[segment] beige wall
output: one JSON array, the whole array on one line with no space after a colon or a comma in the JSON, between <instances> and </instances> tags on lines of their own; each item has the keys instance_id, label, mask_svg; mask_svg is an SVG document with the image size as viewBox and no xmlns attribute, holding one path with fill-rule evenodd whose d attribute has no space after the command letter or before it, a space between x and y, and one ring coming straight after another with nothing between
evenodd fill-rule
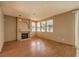
<instances>
[{"instance_id":1,"label":"beige wall","mask_svg":"<svg viewBox=\"0 0 79 59\"><path fill-rule=\"evenodd\" d=\"M16 18L11 16L4 16L5 22L4 26L5 24L5 29L4 27L5 31L5 42L9 41L16 40Z\"/></svg>"},{"instance_id":2,"label":"beige wall","mask_svg":"<svg viewBox=\"0 0 79 59\"><path fill-rule=\"evenodd\" d=\"M40 37L47 38L45 39L55 40L55 41L64 43L68 44L75 45L75 33L74 35L75 31L75 14L72 13L72 12L68 12L66 13L60 14L53 17L52 18L54 22L54 29L53 27L54 31L55 32L50 33L44 32L45 33L39 32L38 33L37 35Z\"/></svg>"},{"instance_id":3,"label":"beige wall","mask_svg":"<svg viewBox=\"0 0 79 59\"><path fill-rule=\"evenodd\" d=\"M4 22L3 15L1 9L0 10L0 52L1 52L4 42Z\"/></svg>"}]
</instances>

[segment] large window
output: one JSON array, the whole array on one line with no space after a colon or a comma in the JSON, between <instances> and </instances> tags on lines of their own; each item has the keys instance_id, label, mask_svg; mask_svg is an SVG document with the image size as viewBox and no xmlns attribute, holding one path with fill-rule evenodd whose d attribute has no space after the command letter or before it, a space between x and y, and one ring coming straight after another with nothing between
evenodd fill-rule
<instances>
[{"instance_id":1,"label":"large window","mask_svg":"<svg viewBox=\"0 0 79 59\"><path fill-rule=\"evenodd\" d=\"M40 22L37 22L37 32L40 32L40 28L41 30L40 26Z\"/></svg>"},{"instance_id":2,"label":"large window","mask_svg":"<svg viewBox=\"0 0 79 59\"><path fill-rule=\"evenodd\" d=\"M47 32L53 32L53 20L48 20L47 23Z\"/></svg>"},{"instance_id":3,"label":"large window","mask_svg":"<svg viewBox=\"0 0 79 59\"><path fill-rule=\"evenodd\" d=\"M43 21L41 23L41 31L44 32L45 32L46 28L46 23L47 22Z\"/></svg>"},{"instance_id":4,"label":"large window","mask_svg":"<svg viewBox=\"0 0 79 59\"><path fill-rule=\"evenodd\" d=\"M32 22L32 32L36 32L36 23L34 22Z\"/></svg>"},{"instance_id":5,"label":"large window","mask_svg":"<svg viewBox=\"0 0 79 59\"><path fill-rule=\"evenodd\" d=\"M53 20L51 19L52 20L43 21L35 23L36 22L32 22L32 32L37 32L35 31L40 32L53 32Z\"/></svg>"}]
</instances>

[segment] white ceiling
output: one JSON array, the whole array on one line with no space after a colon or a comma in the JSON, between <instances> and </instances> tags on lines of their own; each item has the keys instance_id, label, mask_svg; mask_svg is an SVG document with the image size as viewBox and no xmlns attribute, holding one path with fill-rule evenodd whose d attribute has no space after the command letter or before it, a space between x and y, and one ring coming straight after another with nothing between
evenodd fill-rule
<instances>
[{"instance_id":1,"label":"white ceiling","mask_svg":"<svg viewBox=\"0 0 79 59\"><path fill-rule=\"evenodd\" d=\"M2 6L3 12L6 16L7 15L15 16L22 15L21 17L28 18L36 21L41 20L45 18L59 14L64 12L68 12L67 11L79 8L79 2L78 1L74 2L70 1L72 2L67 1L57 2L59 1L55 2L57 1L51 1L53 2L49 1L51 2L46 1L48 2L42 1L38 2L40 1L37 2L33 1L22 1L24 2L20 1L16 2L12 2L6 1L8 2L4 1L4 2L0 2L1 8Z\"/></svg>"}]
</instances>

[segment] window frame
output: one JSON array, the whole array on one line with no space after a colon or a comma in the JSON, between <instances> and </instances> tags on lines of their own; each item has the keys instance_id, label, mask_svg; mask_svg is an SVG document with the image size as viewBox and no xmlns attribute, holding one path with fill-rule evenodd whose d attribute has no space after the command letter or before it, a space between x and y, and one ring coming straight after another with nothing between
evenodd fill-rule
<instances>
[{"instance_id":1,"label":"window frame","mask_svg":"<svg viewBox=\"0 0 79 59\"><path fill-rule=\"evenodd\" d=\"M53 32L53 19L48 20L46 21L47 25L47 30L45 31L49 32ZM51 22L50 23L50 21L51 21Z\"/></svg>"},{"instance_id":2,"label":"window frame","mask_svg":"<svg viewBox=\"0 0 79 59\"><path fill-rule=\"evenodd\" d=\"M36 32L36 22L32 22L31 25L32 27L31 28L32 32Z\"/></svg>"},{"instance_id":3,"label":"window frame","mask_svg":"<svg viewBox=\"0 0 79 59\"><path fill-rule=\"evenodd\" d=\"M36 25L37 30L35 31L40 32L41 30L41 22L37 22ZM39 24L39 25L38 26L38 24ZM38 31L38 29L39 29L39 30Z\"/></svg>"}]
</instances>

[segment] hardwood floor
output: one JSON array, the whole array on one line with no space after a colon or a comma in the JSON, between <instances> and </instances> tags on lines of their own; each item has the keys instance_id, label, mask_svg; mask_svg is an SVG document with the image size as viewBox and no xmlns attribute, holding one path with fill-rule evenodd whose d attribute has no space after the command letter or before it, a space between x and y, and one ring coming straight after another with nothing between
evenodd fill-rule
<instances>
[{"instance_id":1,"label":"hardwood floor","mask_svg":"<svg viewBox=\"0 0 79 59\"><path fill-rule=\"evenodd\" d=\"M44 57L51 57L49 56L54 57L63 57L66 56L64 57L68 56L67 57L71 56L75 56L76 52L76 51L75 47L68 45L60 43L58 43L52 40L48 40L37 38L32 38L32 39L20 41L16 41L8 42L4 44L3 50L0 54L0 56L5 57L41 57L39 56Z\"/></svg>"}]
</instances>

